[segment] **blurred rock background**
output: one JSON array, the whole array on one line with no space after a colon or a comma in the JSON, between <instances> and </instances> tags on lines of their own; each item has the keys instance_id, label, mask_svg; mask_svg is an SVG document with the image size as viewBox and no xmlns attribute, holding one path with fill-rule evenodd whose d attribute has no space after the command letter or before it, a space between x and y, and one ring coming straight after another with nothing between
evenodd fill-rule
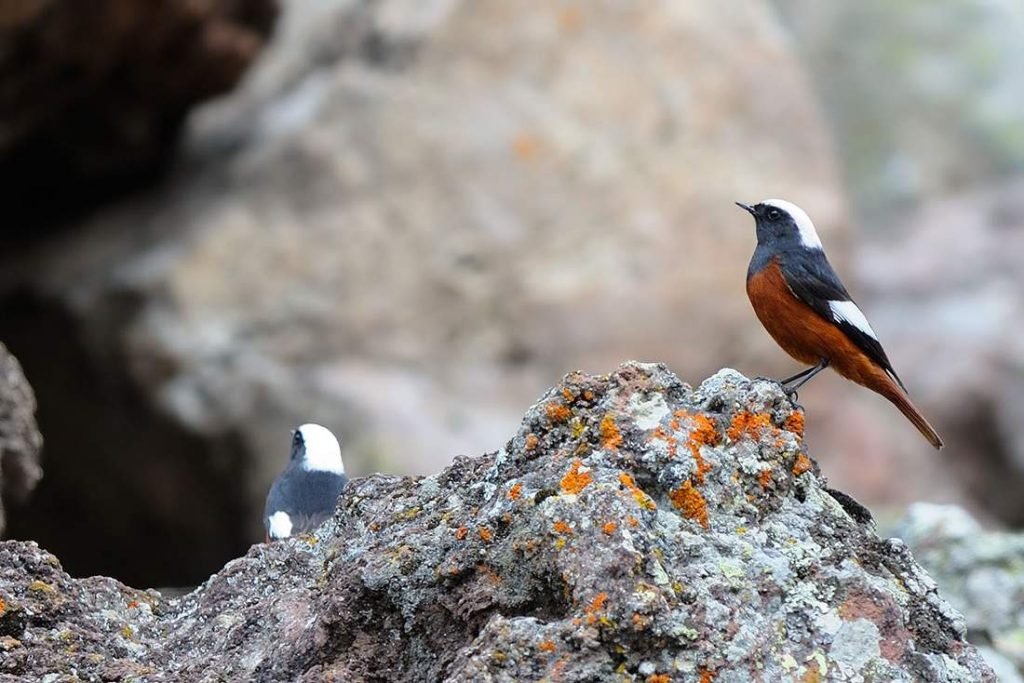
<instances>
[{"instance_id":1,"label":"blurred rock background","mask_svg":"<svg viewBox=\"0 0 1024 683\"><path fill-rule=\"evenodd\" d=\"M9 510L8 536L39 540L76 576L103 572L139 586L196 583L261 537L260 514L268 484L285 462L290 428L314 420L339 432L350 472L432 473L458 455L497 449L514 433L525 407L567 370L608 371L626 358L663 361L694 384L724 365L752 375L788 375L796 368L771 342L750 311L742 284L754 240L751 221L731 203L782 195L806 207L917 401L950 445L937 455L887 402L827 374L800 393L809 414L807 439L832 483L883 514L917 500L964 503L987 524L1023 522L1024 440L1017 434L1024 384L1022 268L1024 129L1023 9L1010 2L867 3L835 8L798 0L733 4L570 2L481 3L456 0L290 0L276 17L272 1L164 2L166 15L139 17L114 0L98 3L96 35L111 36L72 50L66 5L39 0L0 11L0 83L0 168L0 192L9 211L0 230L0 338L20 360L37 394L46 475L27 504Z\"/></svg>"}]
</instances>

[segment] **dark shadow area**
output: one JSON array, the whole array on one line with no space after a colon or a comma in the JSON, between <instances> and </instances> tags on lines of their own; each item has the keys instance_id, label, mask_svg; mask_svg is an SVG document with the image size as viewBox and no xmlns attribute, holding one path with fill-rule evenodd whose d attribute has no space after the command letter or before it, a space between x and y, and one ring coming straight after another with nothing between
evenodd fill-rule
<instances>
[{"instance_id":1,"label":"dark shadow area","mask_svg":"<svg viewBox=\"0 0 1024 683\"><path fill-rule=\"evenodd\" d=\"M127 375L123 358L96 358L91 348L119 348L116 344L91 346L68 312L24 293L0 301L0 337L20 360L38 398L38 425L44 437L43 478L28 503L9 510L8 538L34 540L59 557L66 570L74 576L109 575L135 587L195 585L248 548L251 540L245 537L248 516L239 467L242 444L231 435L203 440L187 433L153 409ZM124 300L110 313L129 320L137 306ZM125 329L116 325L105 329Z\"/></svg>"}]
</instances>

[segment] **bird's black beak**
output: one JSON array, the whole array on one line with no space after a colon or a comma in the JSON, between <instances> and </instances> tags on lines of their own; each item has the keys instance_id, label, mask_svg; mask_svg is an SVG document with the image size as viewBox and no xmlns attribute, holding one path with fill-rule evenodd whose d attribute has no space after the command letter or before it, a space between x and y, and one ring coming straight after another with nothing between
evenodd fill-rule
<instances>
[{"instance_id":1,"label":"bird's black beak","mask_svg":"<svg viewBox=\"0 0 1024 683\"><path fill-rule=\"evenodd\" d=\"M756 217L756 213L754 208L748 205L739 202L735 202L736 205L750 213L751 215Z\"/></svg>"}]
</instances>

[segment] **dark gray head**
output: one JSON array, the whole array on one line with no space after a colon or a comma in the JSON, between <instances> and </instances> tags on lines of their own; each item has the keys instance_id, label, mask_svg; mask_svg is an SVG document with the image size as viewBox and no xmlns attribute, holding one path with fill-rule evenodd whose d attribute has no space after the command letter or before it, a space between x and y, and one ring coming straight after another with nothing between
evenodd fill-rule
<instances>
[{"instance_id":1,"label":"dark gray head","mask_svg":"<svg viewBox=\"0 0 1024 683\"><path fill-rule=\"evenodd\" d=\"M797 246L809 249L822 250L822 245L811 219L801 208L787 201L779 199L768 199L752 206L736 202L739 206L753 215L756 223L758 245L785 246Z\"/></svg>"}]
</instances>

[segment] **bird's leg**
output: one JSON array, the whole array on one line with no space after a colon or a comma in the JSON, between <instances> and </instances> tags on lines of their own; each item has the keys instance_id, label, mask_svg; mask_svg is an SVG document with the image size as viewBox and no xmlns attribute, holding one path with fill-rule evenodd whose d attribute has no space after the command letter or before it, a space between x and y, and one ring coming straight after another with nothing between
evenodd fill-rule
<instances>
[{"instance_id":1,"label":"bird's leg","mask_svg":"<svg viewBox=\"0 0 1024 683\"><path fill-rule=\"evenodd\" d=\"M785 379L777 380L779 384L786 385L790 384L790 383L800 379L812 372L816 370L817 366L811 366Z\"/></svg>"},{"instance_id":2,"label":"bird's leg","mask_svg":"<svg viewBox=\"0 0 1024 683\"><path fill-rule=\"evenodd\" d=\"M797 400L797 390L817 374L828 367L829 363L829 359L823 358L818 364L780 382L784 391L791 400Z\"/></svg>"}]
</instances>

